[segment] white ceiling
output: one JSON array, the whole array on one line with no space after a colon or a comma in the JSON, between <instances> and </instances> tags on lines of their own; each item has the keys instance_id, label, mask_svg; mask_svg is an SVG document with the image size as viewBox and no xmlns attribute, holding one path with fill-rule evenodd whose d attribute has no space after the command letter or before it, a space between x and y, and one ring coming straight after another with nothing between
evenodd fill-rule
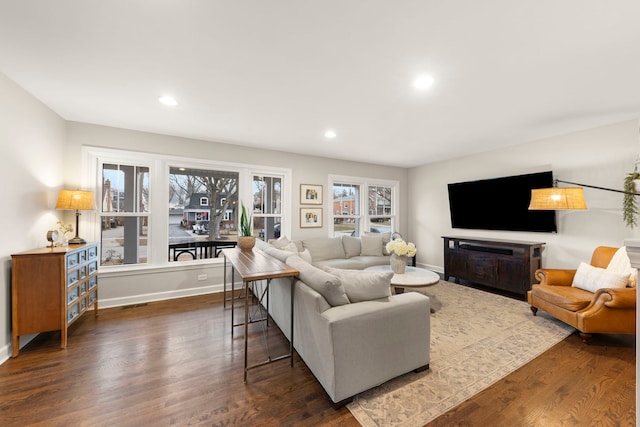
<instances>
[{"instance_id":1,"label":"white ceiling","mask_svg":"<svg viewBox=\"0 0 640 427\"><path fill-rule=\"evenodd\" d=\"M640 115L640 0L412 0L55 0L0 0L0 71L66 119L256 147L408 167L630 119ZM411 83L419 73L430 73L437 81L429 91L417 92ZM171 109L156 102L162 94L173 94L180 106ZM328 141L323 135L328 127L336 131L338 137Z\"/></svg>"}]
</instances>

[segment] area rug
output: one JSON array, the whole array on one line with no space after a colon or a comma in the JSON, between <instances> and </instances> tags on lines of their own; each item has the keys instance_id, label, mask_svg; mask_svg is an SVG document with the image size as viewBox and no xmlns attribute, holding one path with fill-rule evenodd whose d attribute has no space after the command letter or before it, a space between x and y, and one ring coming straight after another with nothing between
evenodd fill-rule
<instances>
[{"instance_id":1,"label":"area rug","mask_svg":"<svg viewBox=\"0 0 640 427\"><path fill-rule=\"evenodd\" d=\"M431 346L430 369L421 373L409 373L359 395L347 407L362 426L423 426L522 366L570 335L575 329L539 311L537 316L533 316L527 303L498 295L447 282L441 281L423 291L434 299L439 308L431 315Z\"/></svg>"}]
</instances>

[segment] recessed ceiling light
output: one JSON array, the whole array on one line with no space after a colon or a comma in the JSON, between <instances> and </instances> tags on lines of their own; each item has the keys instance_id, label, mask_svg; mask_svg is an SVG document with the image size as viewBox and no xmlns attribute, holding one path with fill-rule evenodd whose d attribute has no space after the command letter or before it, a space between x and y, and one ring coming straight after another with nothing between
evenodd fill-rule
<instances>
[{"instance_id":1,"label":"recessed ceiling light","mask_svg":"<svg viewBox=\"0 0 640 427\"><path fill-rule=\"evenodd\" d=\"M432 76L428 75L420 75L414 80L413 85L416 89L422 90L426 89L430 87L434 84L434 79Z\"/></svg>"},{"instance_id":2,"label":"recessed ceiling light","mask_svg":"<svg viewBox=\"0 0 640 427\"><path fill-rule=\"evenodd\" d=\"M178 104L176 100L173 97L166 95L158 97L158 101L164 105L169 106L177 106Z\"/></svg>"},{"instance_id":3,"label":"recessed ceiling light","mask_svg":"<svg viewBox=\"0 0 640 427\"><path fill-rule=\"evenodd\" d=\"M332 139L336 137L336 133L332 130L327 130L324 135L327 138Z\"/></svg>"}]
</instances>

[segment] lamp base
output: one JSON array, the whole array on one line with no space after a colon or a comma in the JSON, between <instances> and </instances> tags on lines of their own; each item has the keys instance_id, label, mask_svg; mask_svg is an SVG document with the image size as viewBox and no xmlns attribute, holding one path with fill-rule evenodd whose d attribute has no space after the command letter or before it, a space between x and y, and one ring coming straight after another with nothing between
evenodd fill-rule
<instances>
[{"instance_id":1,"label":"lamp base","mask_svg":"<svg viewBox=\"0 0 640 427\"><path fill-rule=\"evenodd\" d=\"M83 244L87 243L86 240L81 238L77 236L76 236L69 240L68 244L73 245L79 244Z\"/></svg>"}]
</instances>

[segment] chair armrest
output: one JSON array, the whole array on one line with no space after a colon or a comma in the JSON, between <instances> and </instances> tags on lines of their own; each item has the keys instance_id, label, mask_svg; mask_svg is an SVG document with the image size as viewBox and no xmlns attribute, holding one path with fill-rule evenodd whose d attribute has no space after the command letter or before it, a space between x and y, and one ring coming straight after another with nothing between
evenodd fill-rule
<instances>
[{"instance_id":1,"label":"chair armrest","mask_svg":"<svg viewBox=\"0 0 640 427\"><path fill-rule=\"evenodd\" d=\"M562 269L545 269L537 269L534 276L538 279L540 284L546 285L561 286L571 286L576 270Z\"/></svg>"},{"instance_id":2,"label":"chair armrest","mask_svg":"<svg viewBox=\"0 0 640 427\"><path fill-rule=\"evenodd\" d=\"M601 301L606 306L610 308L617 308L621 309L636 308L636 288L604 288L597 291L594 296L594 303Z\"/></svg>"}]
</instances>

